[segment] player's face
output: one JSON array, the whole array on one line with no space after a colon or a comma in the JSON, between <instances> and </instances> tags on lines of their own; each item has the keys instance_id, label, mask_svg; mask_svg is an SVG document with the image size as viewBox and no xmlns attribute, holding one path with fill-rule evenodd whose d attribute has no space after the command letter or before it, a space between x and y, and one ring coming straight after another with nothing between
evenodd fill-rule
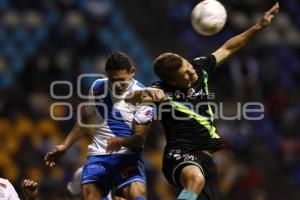
<instances>
[{"instance_id":1,"label":"player's face","mask_svg":"<svg viewBox=\"0 0 300 200\"><path fill-rule=\"evenodd\" d=\"M132 70L108 70L107 73L108 78L110 85L115 93L115 94L120 95L124 92L131 82L134 74L134 68L130 69Z\"/></svg>"},{"instance_id":2,"label":"player's face","mask_svg":"<svg viewBox=\"0 0 300 200\"><path fill-rule=\"evenodd\" d=\"M198 76L193 66L187 60L182 58L183 61L181 66L175 73L175 77L174 81L173 81L176 86L182 87L186 87L192 83L193 83L198 80Z\"/></svg>"}]
</instances>

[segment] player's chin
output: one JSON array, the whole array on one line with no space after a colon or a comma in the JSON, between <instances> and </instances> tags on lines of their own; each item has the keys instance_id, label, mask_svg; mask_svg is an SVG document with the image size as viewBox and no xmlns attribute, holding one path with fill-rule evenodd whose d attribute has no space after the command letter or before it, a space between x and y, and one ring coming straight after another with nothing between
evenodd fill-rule
<instances>
[{"instance_id":1,"label":"player's chin","mask_svg":"<svg viewBox=\"0 0 300 200\"><path fill-rule=\"evenodd\" d=\"M198 80L198 76L199 75L195 74L193 75L192 75L190 79L191 83L193 83L197 81Z\"/></svg>"},{"instance_id":2,"label":"player's chin","mask_svg":"<svg viewBox=\"0 0 300 200\"><path fill-rule=\"evenodd\" d=\"M115 92L116 95L121 95L125 92L126 88L122 88L120 89L116 89Z\"/></svg>"}]
</instances>

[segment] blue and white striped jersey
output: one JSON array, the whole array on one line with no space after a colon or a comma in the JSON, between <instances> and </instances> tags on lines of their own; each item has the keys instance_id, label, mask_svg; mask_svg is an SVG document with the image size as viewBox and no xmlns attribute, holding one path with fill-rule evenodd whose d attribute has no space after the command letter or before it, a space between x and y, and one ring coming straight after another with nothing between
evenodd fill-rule
<instances>
[{"instance_id":1,"label":"blue and white striped jersey","mask_svg":"<svg viewBox=\"0 0 300 200\"><path fill-rule=\"evenodd\" d=\"M132 124L134 120L139 124L143 124L147 123L151 121L153 117L153 108L149 106L135 106L131 104L125 102L125 97L133 90L138 90L144 88L144 87L141 83L134 79L133 78L130 84L122 95L116 95L112 93L112 90L108 83L108 79L97 79L93 84L91 88L90 95L92 97L90 101L91 106L90 107L94 112L95 118L94 122L95 128L94 130L92 143L88 147L88 155L100 155L109 154L106 152L107 142L108 138L117 136L122 137L127 137L133 135ZM133 153L129 148L122 147L120 151L114 153L120 154L124 154Z\"/></svg>"}]
</instances>

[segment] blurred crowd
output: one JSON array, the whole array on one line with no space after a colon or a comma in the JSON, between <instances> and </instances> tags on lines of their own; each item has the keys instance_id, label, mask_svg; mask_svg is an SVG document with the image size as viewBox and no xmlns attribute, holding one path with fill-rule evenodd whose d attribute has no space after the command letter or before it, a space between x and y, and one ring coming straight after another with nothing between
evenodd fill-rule
<instances>
[{"instance_id":1,"label":"blurred crowd","mask_svg":"<svg viewBox=\"0 0 300 200\"><path fill-rule=\"evenodd\" d=\"M137 11L133 9L142 2L135 0L88 0L39 0L0 0L0 177L9 179L20 192L20 182L25 178L30 178L40 183L40 197L44 200L63 199L66 193L65 186L76 169L84 163L90 134L83 138L67 153L55 168L49 169L43 165L43 156L53 146L59 144L69 132L76 119L76 115L65 121L52 120L49 113L51 104L55 102L70 102L74 110L82 100L76 95L77 79L80 74L89 73L103 73L106 56L112 51L121 50L129 54L137 66L137 79L146 85L156 79L153 73L151 64L159 49L177 52L191 58L212 52L232 36L244 30L255 22L274 2L259 0L254 1L222 0L228 12L228 22L222 31L215 36L205 37L195 33L189 23L191 9L199 1L171 0L144 2L148 7ZM214 158L219 168L219 183L222 199L239 200L293 200L300 199L300 131L299 127L300 113L300 18L299 14L300 2L296 0L282 1L280 14L271 26L258 35L245 49L219 67L209 81L210 91L215 93L215 101L224 103L223 110L224 116L234 116L237 111L237 102L262 102L265 107L265 117L260 121L216 119L216 124L225 144L224 149L216 153ZM159 122L154 121L145 146L145 159L148 181L149 200L175 199L177 191L169 186L161 173L161 161L164 142L163 130ZM70 81L73 85L74 93L68 100L58 100L50 97L50 83L55 80ZM67 106L60 105L53 107L53 114L58 117L68 116L70 111ZM88 91L90 81L84 81L81 90ZM63 95L68 93L63 88L59 91ZM149 30L152 34L145 34L145 30ZM139 28L143 24L147 29ZM139 15L132 18L136 12Z\"/></svg>"}]
</instances>

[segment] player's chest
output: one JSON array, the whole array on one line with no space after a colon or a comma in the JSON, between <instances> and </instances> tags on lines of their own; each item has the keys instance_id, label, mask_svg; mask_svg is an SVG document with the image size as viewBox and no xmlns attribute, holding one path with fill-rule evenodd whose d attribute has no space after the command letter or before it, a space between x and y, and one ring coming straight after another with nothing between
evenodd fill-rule
<instances>
[{"instance_id":1,"label":"player's chest","mask_svg":"<svg viewBox=\"0 0 300 200\"><path fill-rule=\"evenodd\" d=\"M132 113L132 115L135 111L135 107L131 104L127 103L123 100L119 101L117 101L113 102L112 109L111 111L114 112L119 112Z\"/></svg>"},{"instance_id":2,"label":"player's chest","mask_svg":"<svg viewBox=\"0 0 300 200\"><path fill-rule=\"evenodd\" d=\"M196 100L201 101L199 100L208 99L206 98L207 94L206 89L204 84L198 84L196 85L183 90L182 89L180 90L169 90L166 92L165 92L168 97L173 100L180 102L192 102Z\"/></svg>"}]
</instances>

